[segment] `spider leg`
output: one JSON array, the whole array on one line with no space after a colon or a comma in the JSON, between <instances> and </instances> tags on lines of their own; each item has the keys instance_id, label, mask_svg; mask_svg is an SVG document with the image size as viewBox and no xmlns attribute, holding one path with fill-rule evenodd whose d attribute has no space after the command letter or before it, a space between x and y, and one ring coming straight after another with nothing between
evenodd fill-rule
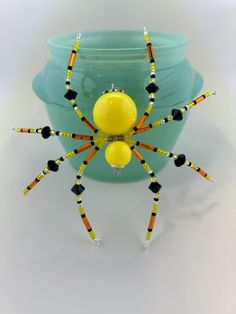
<instances>
[{"instance_id":1,"label":"spider leg","mask_svg":"<svg viewBox=\"0 0 236 314\"><path fill-rule=\"evenodd\" d=\"M206 172L196 165L191 162L192 161L187 160L185 155L183 154L179 154L171 153L162 149L153 146L148 144L137 141L135 144L135 145L140 147L141 148L152 151L160 155L162 155L171 158L173 161L174 159L175 166L179 167L184 165L190 167L204 178L207 180L212 181L212 179Z\"/></svg>"},{"instance_id":2,"label":"spider leg","mask_svg":"<svg viewBox=\"0 0 236 314\"><path fill-rule=\"evenodd\" d=\"M56 136L70 138L78 140L93 140L93 136L77 134L73 133L68 133L68 132L52 130L49 126L46 126L42 128L33 129L35 128L12 128L18 133L23 133L36 134L40 134L44 139L48 139L51 136Z\"/></svg>"},{"instance_id":3,"label":"spider leg","mask_svg":"<svg viewBox=\"0 0 236 314\"><path fill-rule=\"evenodd\" d=\"M76 96L77 98L77 92L73 90L72 89L71 82L72 72L76 57L80 44L80 40L81 34L78 34L75 41L68 63L66 78L66 83L65 81L67 93L63 96L70 101L72 105L73 108L78 116L86 126L88 128L92 131L92 132L97 133L98 131L86 118L83 114L80 109L77 105Z\"/></svg>"},{"instance_id":4,"label":"spider leg","mask_svg":"<svg viewBox=\"0 0 236 314\"><path fill-rule=\"evenodd\" d=\"M51 172L55 172L59 170L59 166L63 161L72 157L79 153L80 153L88 149L94 145L94 142L90 142L72 151L67 153L63 156L60 157L55 160L49 160L47 164L47 165L37 177L23 190L21 194L24 195L29 194L27 193L40 182L47 174Z\"/></svg>"},{"instance_id":5,"label":"spider leg","mask_svg":"<svg viewBox=\"0 0 236 314\"><path fill-rule=\"evenodd\" d=\"M82 197L81 195L85 189L85 188L81 183L81 179L85 169L88 164L95 155L99 150L102 147L95 146L95 147L87 156L81 165L78 172L77 173L75 183L71 190L76 196L78 208L79 213L81 217L85 227L87 230L89 234L91 239L98 245L102 244L101 243L99 239L97 239L95 234L88 219L83 206L82 203Z\"/></svg>"},{"instance_id":6,"label":"spider leg","mask_svg":"<svg viewBox=\"0 0 236 314\"><path fill-rule=\"evenodd\" d=\"M146 89L149 94L149 102L145 112L144 113L136 125L133 129L135 131L142 127L142 126L147 119L148 117L151 113L155 100L155 94L158 90L159 89L157 85L156 84L156 73L154 54L152 47L152 42L151 44L150 36L145 27L144 28L144 38L146 43L147 51L150 61L150 82Z\"/></svg>"},{"instance_id":7,"label":"spider leg","mask_svg":"<svg viewBox=\"0 0 236 314\"><path fill-rule=\"evenodd\" d=\"M149 129L163 125L171 121L181 121L183 118L183 114L187 111L194 107L194 106L202 101L208 97L213 96L211 95L216 95L216 94L215 90L214 92L207 92L204 94L191 101L190 103L178 109L173 109L170 115L167 116L162 119L151 123L140 128L135 129L135 133L133 134L138 134L149 130Z\"/></svg>"},{"instance_id":8,"label":"spider leg","mask_svg":"<svg viewBox=\"0 0 236 314\"><path fill-rule=\"evenodd\" d=\"M131 150L133 154L140 162L145 170L149 175L151 180L151 185L150 183L149 188L153 193L153 203L151 215L149 222L145 240L144 247L147 248L149 247L152 233L155 223L156 216L158 207L159 196L159 192L161 188L161 185L157 182L157 178L151 168L140 154L134 147L135 146L130 146Z\"/></svg>"}]
</instances>

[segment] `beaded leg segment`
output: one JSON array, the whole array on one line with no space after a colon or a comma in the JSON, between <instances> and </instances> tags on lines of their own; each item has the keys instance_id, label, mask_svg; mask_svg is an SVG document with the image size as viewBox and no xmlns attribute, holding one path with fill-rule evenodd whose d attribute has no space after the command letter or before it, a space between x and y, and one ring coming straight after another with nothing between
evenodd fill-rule
<instances>
[{"instance_id":1,"label":"beaded leg segment","mask_svg":"<svg viewBox=\"0 0 236 314\"><path fill-rule=\"evenodd\" d=\"M100 245L100 240L96 238L95 234L89 221L86 215L84 208L82 204L82 194L85 189L85 188L81 183L81 179L85 169L91 160L100 149L97 145L87 156L80 167L78 173L77 172L75 183L71 190L76 196L77 202L78 210L83 222L85 227L87 230L89 234L91 239L98 245Z\"/></svg>"},{"instance_id":2,"label":"beaded leg segment","mask_svg":"<svg viewBox=\"0 0 236 314\"><path fill-rule=\"evenodd\" d=\"M92 123L88 121L81 111L79 107L77 106L77 102L76 98L77 96L77 92L72 89L71 80L73 67L75 62L76 56L79 49L80 44L80 40L81 34L78 34L72 50L71 53L68 64L66 78L66 83L65 81L67 93L63 96L70 101L73 108L77 115L86 126L88 128L93 132L96 133L99 131L92 125Z\"/></svg>"},{"instance_id":3,"label":"beaded leg segment","mask_svg":"<svg viewBox=\"0 0 236 314\"><path fill-rule=\"evenodd\" d=\"M183 154L179 154L171 153L162 149L155 147L149 144L144 143L137 141L136 141L135 145L147 150L152 151L160 155L162 155L169 158L173 160L176 167L180 167L184 165L189 167L195 171L207 180L212 181L212 179L206 172L196 165L191 162L192 161L187 160L185 155Z\"/></svg>"},{"instance_id":4,"label":"beaded leg segment","mask_svg":"<svg viewBox=\"0 0 236 314\"><path fill-rule=\"evenodd\" d=\"M158 90L159 89L157 85L156 84L156 72L154 54L152 47L152 42L151 44L150 36L147 31L145 27L144 28L144 37L146 44L148 54L150 62L150 80L149 84L146 88L146 89L149 94L149 103L143 115L140 119L139 121L133 129L135 131L142 127L142 126L147 119L150 114L151 114L152 110L155 100L155 94Z\"/></svg>"},{"instance_id":5,"label":"beaded leg segment","mask_svg":"<svg viewBox=\"0 0 236 314\"><path fill-rule=\"evenodd\" d=\"M70 138L78 140L86 140L91 141L93 140L93 136L66 132L62 131L51 130L49 126L44 126L46 127L34 129L32 128L12 128L18 133L22 133L37 134L41 135L44 139L48 139L49 137L54 136Z\"/></svg>"},{"instance_id":6,"label":"beaded leg segment","mask_svg":"<svg viewBox=\"0 0 236 314\"><path fill-rule=\"evenodd\" d=\"M175 154L154 146L133 139L132 136L144 132L172 121L181 121L185 113L208 97L215 95L215 92L208 92L198 97L188 104L177 109L173 109L169 115L160 120L144 125L151 114L155 100L155 95L159 89L156 83L156 78L155 59L149 34L144 27L144 38L150 63L150 79L146 89L149 95L149 101L145 111L137 123L135 114L136 108L132 99L121 90L117 89L112 83L112 89L105 91L97 101L94 107L100 106L98 111L94 110L93 113L94 121L98 129L84 116L77 104L77 92L72 89L71 81L73 69L80 44L80 34L77 35L74 45L69 58L66 76L66 92L64 96L71 104L76 114L89 130L92 131L93 135L71 133L52 129L48 126L36 129L32 128L19 128L13 129L18 133L39 134L45 139L57 136L78 140L87 141L87 143L77 148L54 160L49 160L46 167L42 171L22 192L24 196L41 181L48 173L57 172L62 162L84 151L91 149L78 170L74 184L71 190L76 196L78 210L84 225L90 237L95 243L99 245L100 241L96 236L87 216L82 201L82 194L85 189L81 182L82 177L87 166L104 145L108 144L105 151L105 157L110 166L114 168L117 175L121 170L130 160L132 155L139 161L149 176L151 181L149 188L153 194L153 202L151 214L149 221L144 244L145 248L149 247L153 229L155 224L158 207L159 198L159 194L161 187L154 172L136 148L137 147L154 152L158 154L172 159L176 167L187 166L209 181L212 178L202 169L188 160L184 154ZM125 111L120 111L120 98L125 105ZM109 113L103 117L103 108ZM133 119L131 125L129 118L127 121L127 115ZM109 106L105 108L108 104L112 104L112 113ZM104 131L107 126L110 131Z\"/></svg>"},{"instance_id":7,"label":"beaded leg segment","mask_svg":"<svg viewBox=\"0 0 236 314\"><path fill-rule=\"evenodd\" d=\"M149 247L151 237L155 222L158 206L159 196L159 192L161 188L161 185L157 182L157 178L151 168L148 164L144 159L140 153L136 150L134 146L130 146L131 150L133 154L139 161L143 167L145 171L149 174L151 182L150 186L149 184L149 188L153 193L153 203L151 215L148 227L144 244L144 247L147 248Z\"/></svg>"},{"instance_id":8,"label":"beaded leg segment","mask_svg":"<svg viewBox=\"0 0 236 314\"><path fill-rule=\"evenodd\" d=\"M195 105L199 103L208 97L213 96L211 95L216 95L216 92L214 91L212 92L207 92L204 94L191 101L190 103L184 106L177 109L173 109L171 112L171 114L167 116L162 119L151 123L142 127L134 129L136 135L137 134L145 132L151 129L152 128L158 127L172 121L181 121L183 118L183 114L187 112L188 110L192 109Z\"/></svg>"},{"instance_id":9,"label":"beaded leg segment","mask_svg":"<svg viewBox=\"0 0 236 314\"><path fill-rule=\"evenodd\" d=\"M76 155L77 154L82 152L88 149L94 145L94 142L90 142L72 151L65 154L65 155L58 158L54 160L49 160L47 164L47 165L37 177L22 191L22 195L26 195L34 187L45 177L45 175L51 172L57 172L59 169L60 164L67 159L68 159Z\"/></svg>"}]
</instances>

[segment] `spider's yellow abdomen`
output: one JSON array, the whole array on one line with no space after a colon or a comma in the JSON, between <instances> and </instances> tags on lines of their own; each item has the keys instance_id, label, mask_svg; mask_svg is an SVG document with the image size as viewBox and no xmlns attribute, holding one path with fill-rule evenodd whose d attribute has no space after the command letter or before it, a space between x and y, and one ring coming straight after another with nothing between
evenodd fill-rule
<instances>
[{"instance_id":1,"label":"spider's yellow abdomen","mask_svg":"<svg viewBox=\"0 0 236 314\"><path fill-rule=\"evenodd\" d=\"M130 148L128 144L122 141L114 141L108 145L105 151L105 156L108 163L113 167L121 167L121 168L128 164L131 158L131 152Z\"/></svg>"},{"instance_id":2,"label":"spider's yellow abdomen","mask_svg":"<svg viewBox=\"0 0 236 314\"><path fill-rule=\"evenodd\" d=\"M133 100L126 94L122 92L109 92L104 94L99 98L95 104L93 111L93 117L94 121L99 129L105 133L111 135L121 135L127 132L134 124L136 120L137 116L137 111L136 106Z\"/></svg>"}]
</instances>

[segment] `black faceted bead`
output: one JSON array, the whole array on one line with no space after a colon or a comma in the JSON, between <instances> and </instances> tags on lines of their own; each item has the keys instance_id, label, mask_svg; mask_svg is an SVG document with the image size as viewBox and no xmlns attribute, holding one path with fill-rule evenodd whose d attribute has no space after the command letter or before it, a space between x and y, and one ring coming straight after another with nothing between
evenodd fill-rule
<instances>
[{"instance_id":1,"label":"black faceted bead","mask_svg":"<svg viewBox=\"0 0 236 314\"><path fill-rule=\"evenodd\" d=\"M180 167L180 166L184 165L184 164L186 160L186 158L184 154L180 154L179 156L178 154L178 158L174 160L175 165L176 167Z\"/></svg>"},{"instance_id":2,"label":"black faceted bead","mask_svg":"<svg viewBox=\"0 0 236 314\"><path fill-rule=\"evenodd\" d=\"M46 139L50 137L51 135L51 130L49 126L46 126L42 128L42 132L41 133L43 138Z\"/></svg>"},{"instance_id":3,"label":"black faceted bead","mask_svg":"<svg viewBox=\"0 0 236 314\"><path fill-rule=\"evenodd\" d=\"M59 165L53 160L49 160L47 164L48 165L48 169L51 171L55 172L58 171L59 167Z\"/></svg>"},{"instance_id":4,"label":"black faceted bead","mask_svg":"<svg viewBox=\"0 0 236 314\"><path fill-rule=\"evenodd\" d=\"M171 112L173 116L173 120L180 121L184 118L183 117L182 112L178 109L173 109L172 112Z\"/></svg>"},{"instance_id":5,"label":"black faceted bead","mask_svg":"<svg viewBox=\"0 0 236 314\"><path fill-rule=\"evenodd\" d=\"M82 194L85 189L85 187L81 184L75 184L71 189L71 190L75 195L79 195Z\"/></svg>"},{"instance_id":6,"label":"black faceted bead","mask_svg":"<svg viewBox=\"0 0 236 314\"><path fill-rule=\"evenodd\" d=\"M71 100L76 98L77 94L77 92L73 90L68 90L64 96L66 99Z\"/></svg>"},{"instance_id":7,"label":"black faceted bead","mask_svg":"<svg viewBox=\"0 0 236 314\"><path fill-rule=\"evenodd\" d=\"M153 182L149 185L149 189L154 193L158 193L160 190L162 186L157 182Z\"/></svg>"},{"instance_id":8,"label":"black faceted bead","mask_svg":"<svg viewBox=\"0 0 236 314\"><path fill-rule=\"evenodd\" d=\"M155 93L159 90L158 86L154 83L149 83L151 84L147 85L146 89L150 95L150 93Z\"/></svg>"}]
</instances>

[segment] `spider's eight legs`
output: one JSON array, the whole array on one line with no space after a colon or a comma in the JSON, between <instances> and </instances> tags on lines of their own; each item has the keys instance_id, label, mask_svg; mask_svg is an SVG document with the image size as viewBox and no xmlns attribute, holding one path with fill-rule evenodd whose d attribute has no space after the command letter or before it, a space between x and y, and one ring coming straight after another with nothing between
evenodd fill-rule
<instances>
[{"instance_id":1,"label":"spider's eight legs","mask_svg":"<svg viewBox=\"0 0 236 314\"><path fill-rule=\"evenodd\" d=\"M150 183L149 188L153 193L153 202L152 211L145 240L144 247L147 248L150 246L150 241L155 222L158 206L159 196L159 192L161 188L161 185L157 182L157 178L151 168L140 154L134 147L135 146L130 146L131 150L133 154L140 162L145 170L149 175L151 180L151 185Z\"/></svg>"},{"instance_id":2,"label":"spider's eight legs","mask_svg":"<svg viewBox=\"0 0 236 314\"><path fill-rule=\"evenodd\" d=\"M91 239L98 245L101 243L99 239L97 239L89 221L85 213L84 206L83 208L82 201L82 197L81 195L85 189L85 188L81 183L81 179L85 169L88 164L95 155L99 150L100 149L97 145L87 156L80 167L78 173L77 172L75 183L71 190L76 196L77 200L78 210L82 219L83 222L89 234Z\"/></svg>"},{"instance_id":3,"label":"spider's eight legs","mask_svg":"<svg viewBox=\"0 0 236 314\"><path fill-rule=\"evenodd\" d=\"M79 153L80 153L88 149L94 145L94 142L90 142L72 151L67 153L63 156L62 156L55 160L49 160L47 164L47 168L46 166L41 173L26 187L21 194L24 195L25 195L45 177L45 175L51 172L55 172L59 170L59 166L63 161L72 157Z\"/></svg>"},{"instance_id":4,"label":"spider's eight legs","mask_svg":"<svg viewBox=\"0 0 236 314\"><path fill-rule=\"evenodd\" d=\"M174 153L171 153L162 149L158 148L148 144L137 141L135 144L135 145L140 147L141 148L152 151L160 155L162 155L170 158L173 159L176 167L180 167L184 165L189 167L195 171L207 180L212 181L212 179L206 172L196 165L191 162L192 161L187 160L184 154L180 154L178 155Z\"/></svg>"},{"instance_id":5,"label":"spider's eight legs","mask_svg":"<svg viewBox=\"0 0 236 314\"><path fill-rule=\"evenodd\" d=\"M73 108L78 116L86 126L88 128L95 133L99 132L98 131L86 118L83 114L80 109L77 105L76 96L77 98L77 92L72 89L71 82L72 72L76 57L80 44L80 40L81 34L78 34L75 41L69 60L67 69L66 80L65 85L66 83L66 87L67 93L63 96L71 102Z\"/></svg>"},{"instance_id":6,"label":"spider's eight legs","mask_svg":"<svg viewBox=\"0 0 236 314\"><path fill-rule=\"evenodd\" d=\"M149 84L146 88L146 89L149 94L149 103L147 107L145 112L136 125L133 129L135 131L142 127L142 126L147 119L149 115L150 115L154 104L155 98L155 94L158 90L159 89L157 85L156 84L156 73L154 54L152 47L152 42L151 44L150 36L145 27L144 29L144 38L146 43L148 55L150 60L150 80Z\"/></svg>"},{"instance_id":7,"label":"spider's eight legs","mask_svg":"<svg viewBox=\"0 0 236 314\"><path fill-rule=\"evenodd\" d=\"M61 131L52 130L49 126L46 126L42 128L33 129L35 128L12 128L18 133L23 133L36 134L40 134L44 139L48 139L51 136L56 136L70 138L78 140L93 140L93 136L78 134Z\"/></svg>"},{"instance_id":8,"label":"spider's eight legs","mask_svg":"<svg viewBox=\"0 0 236 314\"><path fill-rule=\"evenodd\" d=\"M194 107L194 106L202 101L208 97L213 96L211 95L216 95L216 94L215 90L214 92L208 92L198 97L192 101L188 104L178 109L173 109L170 115L167 116L162 119L155 122L153 122L140 128L135 131L135 134L141 133L149 130L152 128L160 126L165 124L171 121L181 121L183 118L183 114L187 111Z\"/></svg>"}]
</instances>

